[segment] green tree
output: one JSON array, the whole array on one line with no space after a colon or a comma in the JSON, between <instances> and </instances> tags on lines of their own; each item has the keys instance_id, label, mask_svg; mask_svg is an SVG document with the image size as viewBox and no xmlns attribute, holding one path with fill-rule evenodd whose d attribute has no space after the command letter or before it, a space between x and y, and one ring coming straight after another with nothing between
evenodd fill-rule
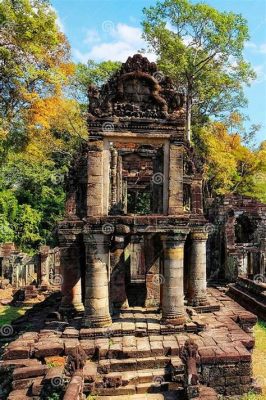
<instances>
[{"instance_id":1,"label":"green tree","mask_svg":"<svg viewBox=\"0 0 266 400\"><path fill-rule=\"evenodd\" d=\"M215 116L235 110L244 105L246 101L243 92L243 84L248 84L255 75L249 63L245 61L242 54L245 41L249 39L247 23L241 15L230 12L221 12L204 3L192 3L188 0L165 0L156 4L155 6L144 9L145 20L143 21L144 37L158 56L158 64L161 70L173 78L177 84L182 85L186 94L187 114L187 135L190 139L191 125L191 109L194 102L194 117L202 118L210 115Z\"/></svg>"},{"instance_id":2,"label":"green tree","mask_svg":"<svg viewBox=\"0 0 266 400\"><path fill-rule=\"evenodd\" d=\"M197 146L198 150L206 161L204 177L205 177L205 194L209 197L213 197L217 195L222 195L235 193L254 197L265 202L266 148L264 141L258 149L252 149L247 147L243 142L241 135L236 131L230 131L225 123L217 122L213 122L206 124L202 127L195 130L194 140L197 139Z\"/></svg>"},{"instance_id":3,"label":"green tree","mask_svg":"<svg viewBox=\"0 0 266 400\"><path fill-rule=\"evenodd\" d=\"M88 97L87 99L88 85L95 84L96 86L100 86L107 82L111 75L115 73L120 67L122 63L115 61L105 61L98 63L92 60L88 60L86 64L78 63L75 67L75 73L71 81L70 90L70 94L81 104L83 104L84 108L87 107Z\"/></svg>"}]
</instances>

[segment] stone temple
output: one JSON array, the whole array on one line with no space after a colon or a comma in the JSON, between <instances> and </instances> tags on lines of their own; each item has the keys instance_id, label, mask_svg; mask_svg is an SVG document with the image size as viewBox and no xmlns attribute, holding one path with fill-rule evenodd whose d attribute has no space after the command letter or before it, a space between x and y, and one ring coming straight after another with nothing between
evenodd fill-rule
<instances>
[{"instance_id":1,"label":"stone temple","mask_svg":"<svg viewBox=\"0 0 266 400\"><path fill-rule=\"evenodd\" d=\"M217 400L220 394L227 399L259 389L252 377L252 352L255 342L251 331L258 318L246 309L247 287L252 288L248 293L250 309L256 312L258 302L265 305L265 284L250 284L249 273L265 273L265 208L260 204L240 202L234 215L232 203L213 205L206 220L204 215L202 190L203 162L196 155L186 136L186 118L183 94L178 92L171 80L160 73L155 65L140 55L133 55L101 88L89 87L88 137L73 161L67 185L66 216L58 225L60 265L54 262L54 273L62 275L62 294L56 290L43 303L35 305L13 323L16 339L5 346L0 364L0 380L4 381L8 400L46 399L57 391L64 400L82 399L89 395L100 400L124 400L128 398L143 400ZM210 287L210 280L221 277L224 270L237 272L244 270L248 276L229 289L244 302L244 308L227 295L227 288L218 285ZM45 248L41 256L39 280L41 289L47 289L48 274L53 263L49 261L49 249ZM239 228L237 237L233 230L234 222L239 217L243 227L247 218L255 225L247 238ZM258 315L266 315L262 306ZM209 273L207 288L206 269ZM244 250L248 252L243 261ZM256 294L252 302L251 293Z\"/></svg>"},{"instance_id":2,"label":"stone temple","mask_svg":"<svg viewBox=\"0 0 266 400\"><path fill-rule=\"evenodd\" d=\"M68 190L67 215L59 228L59 235L64 279L62 309L85 310L84 325L90 327L102 327L111 325L113 314L130 306L157 307L162 309L162 321L174 325L183 325L186 319L184 304L199 307L207 306L206 283L206 246L208 227L203 215L202 194L202 162L196 156L186 137L185 126L184 95L178 92L169 78L162 76L155 65L139 54L129 58L119 71L100 90L91 86L89 90L89 107L88 122L89 138L76 160L72 170Z\"/></svg>"}]
</instances>

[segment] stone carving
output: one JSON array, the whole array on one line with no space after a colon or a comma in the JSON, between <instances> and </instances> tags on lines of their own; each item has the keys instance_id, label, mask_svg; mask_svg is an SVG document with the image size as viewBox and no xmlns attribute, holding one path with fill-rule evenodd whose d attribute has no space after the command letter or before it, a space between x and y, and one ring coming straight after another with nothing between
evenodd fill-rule
<instances>
[{"instance_id":1,"label":"stone carving","mask_svg":"<svg viewBox=\"0 0 266 400\"><path fill-rule=\"evenodd\" d=\"M148 118L153 118L174 119L180 117L184 112L183 108L184 100L183 94L179 93L171 80L163 76L158 70L156 64L148 61L148 59L138 54L128 58L127 62L123 64L120 70L100 89L91 84L88 91L89 99L89 120L93 120L96 117L108 117L112 116L123 117ZM160 75L160 82L155 78Z\"/></svg>"},{"instance_id":2,"label":"stone carving","mask_svg":"<svg viewBox=\"0 0 266 400\"><path fill-rule=\"evenodd\" d=\"M74 349L70 351L67 360L66 369L69 374L72 375L78 370L82 370L85 365L87 358L87 356L81 345L77 345Z\"/></svg>"},{"instance_id":3,"label":"stone carving","mask_svg":"<svg viewBox=\"0 0 266 400\"><path fill-rule=\"evenodd\" d=\"M188 339L185 343L182 350L181 357L186 364L187 370L187 384L188 386L193 385L193 386L197 385L199 380L198 376L197 369L196 361L198 353L198 347L196 343L191 339Z\"/></svg>"}]
</instances>

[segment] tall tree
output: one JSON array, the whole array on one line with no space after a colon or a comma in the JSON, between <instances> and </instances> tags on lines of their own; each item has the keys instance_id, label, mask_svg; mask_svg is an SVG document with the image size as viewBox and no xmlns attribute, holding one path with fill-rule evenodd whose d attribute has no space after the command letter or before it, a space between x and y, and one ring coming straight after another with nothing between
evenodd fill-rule
<instances>
[{"instance_id":1,"label":"tall tree","mask_svg":"<svg viewBox=\"0 0 266 400\"><path fill-rule=\"evenodd\" d=\"M3 226L0 241L13 240L21 247L28 250L37 247L41 243L53 243L52 231L54 223L62 216L64 208L64 181L73 151L79 143L81 137L87 137L86 123L82 116L78 102L65 96L65 91L75 70L75 66L71 61L68 41L57 25L57 16L47 0L2 0L0 4L0 157L1 164L0 175L0 219Z\"/></svg>"},{"instance_id":2,"label":"tall tree","mask_svg":"<svg viewBox=\"0 0 266 400\"><path fill-rule=\"evenodd\" d=\"M255 75L251 68L250 64L245 61L242 54L245 41L249 39L247 21L240 15L229 12L221 12L204 3L192 3L188 0L165 0L152 7L144 9L145 20L143 21L144 37L152 48L159 55L158 63L162 71L173 77L176 82L184 87L187 101L187 135L190 140L191 126L191 107L195 104L194 115L202 116L215 115L235 110L244 105L246 101L243 92L243 83L248 84Z\"/></svg>"},{"instance_id":3,"label":"tall tree","mask_svg":"<svg viewBox=\"0 0 266 400\"><path fill-rule=\"evenodd\" d=\"M243 143L243 139L237 130L229 128L226 124L219 122L212 122L200 128L195 129L194 139L196 142L198 150L206 161L205 168L205 193L207 197L212 197L216 195L235 194L249 195L265 202L266 153L266 147L264 141L258 149L253 149L249 148Z\"/></svg>"}]
</instances>

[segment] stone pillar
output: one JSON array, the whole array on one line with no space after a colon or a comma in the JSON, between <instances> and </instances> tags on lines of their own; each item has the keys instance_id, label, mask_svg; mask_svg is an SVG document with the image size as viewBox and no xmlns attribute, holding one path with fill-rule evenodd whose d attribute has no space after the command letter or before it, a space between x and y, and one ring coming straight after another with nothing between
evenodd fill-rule
<instances>
[{"instance_id":1,"label":"stone pillar","mask_svg":"<svg viewBox=\"0 0 266 400\"><path fill-rule=\"evenodd\" d=\"M194 177L192 182L191 189L192 212L194 214L203 214L203 208L202 189L202 177L198 178Z\"/></svg>"},{"instance_id":2,"label":"stone pillar","mask_svg":"<svg viewBox=\"0 0 266 400\"><path fill-rule=\"evenodd\" d=\"M111 155L110 166L110 178L111 182L110 199L110 204L111 208L117 205L118 192L117 187L117 176L118 158L118 154L116 149L115 148L111 148L110 151Z\"/></svg>"},{"instance_id":3,"label":"stone pillar","mask_svg":"<svg viewBox=\"0 0 266 400\"><path fill-rule=\"evenodd\" d=\"M170 144L169 161L169 181L168 214L172 215L183 214L183 150L181 146L172 143Z\"/></svg>"},{"instance_id":4,"label":"stone pillar","mask_svg":"<svg viewBox=\"0 0 266 400\"><path fill-rule=\"evenodd\" d=\"M168 323L174 325L181 325L185 322L184 303L183 275L184 261L184 244L186 235L182 233L176 233L172 234L166 234L162 235L162 238L164 250L164 282L163 287L162 310L162 319L164 323Z\"/></svg>"},{"instance_id":5,"label":"stone pillar","mask_svg":"<svg viewBox=\"0 0 266 400\"><path fill-rule=\"evenodd\" d=\"M190 262L188 278L188 304L193 306L206 305L207 303L207 296L206 289L207 285L206 270L206 243L208 236L208 234L204 232L195 232L191 234L192 244L191 242Z\"/></svg>"},{"instance_id":6,"label":"stone pillar","mask_svg":"<svg viewBox=\"0 0 266 400\"><path fill-rule=\"evenodd\" d=\"M103 143L100 141L90 142L88 154L88 174L87 207L87 216L98 216L103 215L103 158Z\"/></svg>"},{"instance_id":7,"label":"stone pillar","mask_svg":"<svg viewBox=\"0 0 266 400\"><path fill-rule=\"evenodd\" d=\"M111 325L112 321L110 316L109 305L109 293L108 270L109 248L109 236L102 234L92 234L89 233L84 235L84 239L86 248L86 267L85 290L85 306L84 325L90 327L103 327Z\"/></svg>"},{"instance_id":8,"label":"stone pillar","mask_svg":"<svg viewBox=\"0 0 266 400\"><path fill-rule=\"evenodd\" d=\"M43 245L45 246L40 246L40 271L40 284L41 288L46 289L48 288L50 284L49 279L49 252L50 248L51 247Z\"/></svg>"},{"instance_id":9,"label":"stone pillar","mask_svg":"<svg viewBox=\"0 0 266 400\"><path fill-rule=\"evenodd\" d=\"M60 309L67 312L73 310L78 311L84 311L84 307L82 301L81 273L81 257L80 238L78 234L72 233L67 233L69 234L59 235L60 248L60 269L62 276L62 284L61 289L63 297L62 298Z\"/></svg>"},{"instance_id":10,"label":"stone pillar","mask_svg":"<svg viewBox=\"0 0 266 400\"><path fill-rule=\"evenodd\" d=\"M132 235L131 238L130 264L130 279L131 283L138 282L145 282L145 263L143 247L144 247L144 240L143 236L139 235Z\"/></svg>"},{"instance_id":11,"label":"stone pillar","mask_svg":"<svg viewBox=\"0 0 266 400\"><path fill-rule=\"evenodd\" d=\"M125 277L125 271L124 248L124 235L117 235L114 239L114 249L111 255L111 262L112 268L110 282L110 295L113 307L116 309L124 309L128 308L128 301L126 292Z\"/></svg>"}]
</instances>

